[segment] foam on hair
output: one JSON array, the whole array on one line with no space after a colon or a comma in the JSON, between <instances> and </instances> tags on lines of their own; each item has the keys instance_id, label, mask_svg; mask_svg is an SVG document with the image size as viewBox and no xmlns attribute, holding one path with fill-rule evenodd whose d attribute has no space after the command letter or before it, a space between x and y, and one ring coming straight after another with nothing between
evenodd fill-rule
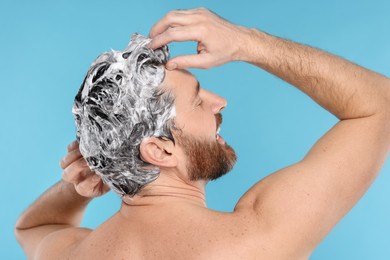
<instances>
[{"instance_id":1,"label":"foam on hair","mask_svg":"<svg viewBox=\"0 0 390 260\"><path fill-rule=\"evenodd\" d=\"M126 49L122 51L114 51L102 53L91 65L75 99L72 111L74 115L77 129L76 135L81 153L87 161L90 168L95 171L112 190L121 196L127 195L133 196L145 185L156 179L159 175L159 168L151 165L141 160L139 149L142 140L147 137L163 137L173 140L171 129L175 115L174 98L169 92L162 91L160 85L164 78L165 74L164 64L167 62L169 54L167 46L154 50L147 47L150 39L134 33Z\"/></svg>"}]
</instances>

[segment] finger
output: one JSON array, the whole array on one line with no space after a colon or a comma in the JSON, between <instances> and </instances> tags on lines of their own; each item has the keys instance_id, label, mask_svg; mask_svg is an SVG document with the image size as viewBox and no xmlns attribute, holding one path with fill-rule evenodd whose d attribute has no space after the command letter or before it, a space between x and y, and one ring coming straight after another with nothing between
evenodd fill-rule
<instances>
[{"instance_id":1,"label":"finger","mask_svg":"<svg viewBox=\"0 0 390 260\"><path fill-rule=\"evenodd\" d=\"M63 170L64 169L73 162L77 160L82 157L82 156L79 149L75 149L70 152L68 152L64 158L60 161L60 166Z\"/></svg>"},{"instance_id":2,"label":"finger","mask_svg":"<svg viewBox=\"0 0 390 260\"><path fill-rule=\"evenodd\" d=\"M74 140L74 141L70 143L67 147L68 152L72 151L78 148L79 146L79 142L78 144L77 140Z\"/></svg>"},{"instance_id":3,"label":"finger","mask_svg":"<svg viewBox=\"0 0 390 260\"><path fill-rule=\"evenodd\" d=\"M168 13L155 24L151 29L149 35L150 38L154 38L157 35L162 33L170 27L174 27L178 26L189 25L192 21L191 17L189 15L193 14L193 10L176 10Z\"/></svg>"},{"instance_id":4,"label":"finger","mask_svg":"<svg viewBox=\"0 0 390 260\"><path fill-rule=\"evenodd\" d=\"M200 42L202 38L202 32L204 32L203 27L194 25L192 26L182 26L170 28L169 29L153 38L149 44L149 48L155 49L167 44L171 42L195 41L196 41Z\"/></svg>"},{"instance_id":5,"label":"finger","mask_svg":"<svg viewBox=\"0 0 390 260\"><path fill-rule=\"evenodd\" d=\"M168 70L179 69L193 68L206 69L213 67L214 65L212 62L212 58L210 54L191 54L193 55L188 55L178 56L174 58L173 58L167 62L166 67Z\"/></svg>"},{"instance_id":6,"label":"finger","mask_svg":"<svg viewBox=\"0 0 390 260\"><path fill-rule=\"evenodd\" d=\"M62 174L62 178L66 181L71 183L75 183L80 181L84 178L89 174L90 174L94 172L90 170L85 161L84 158L81 158L75 161L65 168Z\"/></svg>"},{"instance_id":7,"label":"finger","mask_svg":"<svg viewBox=\"0 0 390 260\"><path fill-rule=\"evenodd\" d=\"M93 195L94 197L103 195L103 194L107 193L110 189L105 183L104 185L104 182L100 179L97 183L96 187L94 188Z\"/></svg>"},{"instance_id":8,"label":"finger","mask_svg":"<svg viewBox=\"0 0 390 260\"><path fill-rule=\"evenodd\" d=\"M110 190L109 186L104 183L103 180L100 180L99 185L101 186L99 186L102 193L105 193L109 191Z\"/></svg>"},{"instance_id":9,"label":"finger","mask_svg":"<svg viewBox=\"0 0 390 260\"><path fill-rule=\"evenodd\" d=\"M93 197L99 195L99 184L100 180L101 180L99 176L95 174L89 176L82 181L75 185L76 191L81 195L87 197Z\"/></svg>"}]
</instances>

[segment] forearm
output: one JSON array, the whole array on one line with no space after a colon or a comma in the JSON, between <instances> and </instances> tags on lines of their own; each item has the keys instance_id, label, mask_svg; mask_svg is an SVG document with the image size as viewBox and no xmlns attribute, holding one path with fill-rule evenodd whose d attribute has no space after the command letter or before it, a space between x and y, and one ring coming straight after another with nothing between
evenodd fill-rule
<instances>
[{"instance_id":1,"label":"forearm","mask_svg":"<svg viewBox=\"0 0 390 260\"><path fill-rule=\"evenodd\" d=\"M340 119L347 119L365 117L378 113L389 110L390 98L390 80L382 75L361 67L336 56L317 49L265 34L257 30L251 29L251 45L249 43L245 60L271 73L288 82L308 95L319 104Z\"/></svg>"},{"instance_id":2,"label":"forearm","mask_svg":"<svg viewBox=\"0 0 390 260\"><path fill-rule=\"evenodd\" d=\"M80 224L86 207L91 200L91 198L84 197L79 195L72 184L62 181L60 181L54 185L42 195L28 208L23 213L19 218L16 224L16 229L24 230L43 225L54 224L66 224L74 226L79 226Z\"/></svg>"}]
</instances>

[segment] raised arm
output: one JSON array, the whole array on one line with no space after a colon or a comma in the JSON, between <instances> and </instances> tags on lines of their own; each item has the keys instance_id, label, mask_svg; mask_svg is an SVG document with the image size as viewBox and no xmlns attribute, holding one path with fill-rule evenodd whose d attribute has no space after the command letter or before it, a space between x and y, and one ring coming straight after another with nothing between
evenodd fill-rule
<instances>
[{"instance_id":1,"label":"raised arm","mask_svg":"<svg viewBox=\"0 0 390 260\"><path fill-rule=\"evenodd\" d=\"M368 189L377 176L390 148L390 79L325 52L253 30L251 43L254 49L248 61L274 74L290 83L308 95L319 104L341 120L316 143L303 160L266 177L245 194L236 206L237 211L251 209L262 216L261 221L264 228L270 230L269 238L273 237L280 245L287 245L292 256L309 255L320 242L341 219L359 200Z\"/></svg>"},{"instance_id":2,"label":"raised arm","mask_svg":"<svg viewBox=\"0 0 390 260\"><path fill-rule=\"evenodd\" d=\"M17 221L15 228L15 235L25 252L28 259L58 259L69 245L89 234L90 230L79 227L86 207L93 197L104 194L108 189L104 186L99 177L88 169L78 149L78 144L75 142L68 147L68 154L61 162L61 166L65 169L63 173L63 179L54 185L42 195L28 208L23 213Z\"/></svg>"},{"instance_id":3,"label":"raised arm","mask_svg":"<svg viewBox=\"0 0 390 260\"><path fill-rule=\"evenodd\" d=\"M319 104L341 120L315 144L302 161L271 174L256 184L242 197L235 208L235 213L251 215L259 227L259 235L269 247L261 250L274 251L279 248L279 258L296 259L303 256L307 257L336 224L358 201L367 190L377 176L389 150L390 144L390 79L328 53L306 46L272 36L255 29L249 29L234 25L204 9L171 12L155 25L150 33L153 39L150 47L156 47L173 41L198 40L198 54L173 58L167 65L168 68L185 68L189 67L204 68L220 65L228 61L241 60L251 63L273 74L290 83L308 95Z\"/></svg>"}]
</instances>

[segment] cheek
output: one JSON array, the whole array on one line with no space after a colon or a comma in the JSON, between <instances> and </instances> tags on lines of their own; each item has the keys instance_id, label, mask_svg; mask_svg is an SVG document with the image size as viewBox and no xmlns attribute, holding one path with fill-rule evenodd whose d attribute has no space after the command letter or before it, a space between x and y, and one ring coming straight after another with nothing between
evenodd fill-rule
<instances>
[{"instance_id":1,"label":"cheek","mask_svg":"<svg viewBox=\"0 0 390 260\"><path fill-rule=\"evenodd\" d=\"M203 113L195 113L197 114L192 117L192 119L188 120L189 125L188 125L193 135L202 137L210 135L215 135L215 130L216 132L215 125L215 118L211 115L210 115Z\"/></svg>"},{"instance_id":2,"label":"cheek","mask_svg":"<svg viewBox=\"0 0 390 260\"><path fill-rule=\"evenodd\" d=\"M194 107L188 104L193 101L184 98L180 99L176 98L175 102L176 110L176 115L175 122L176 126L180 129L185 133L192 134L190 135L200 137L211 136L215 136L216 128L216 119L214 114L210 111L203 107Z\"/></svg>"},{"instance_id":3,"label":"cheek","mask_svg":"<svg viewBox=\"0 0 390 260\"><path fill-rule=\"evenodd\" d=\"M188 116L178 117L178 127L180 127L185 133L189 133L193 136L201 137L210 136L215 136L216 131L215 127L215 118L212 114L208 115L204 113L194 111L193 113L186 115Z\"/></svg>"}]
</instances>

